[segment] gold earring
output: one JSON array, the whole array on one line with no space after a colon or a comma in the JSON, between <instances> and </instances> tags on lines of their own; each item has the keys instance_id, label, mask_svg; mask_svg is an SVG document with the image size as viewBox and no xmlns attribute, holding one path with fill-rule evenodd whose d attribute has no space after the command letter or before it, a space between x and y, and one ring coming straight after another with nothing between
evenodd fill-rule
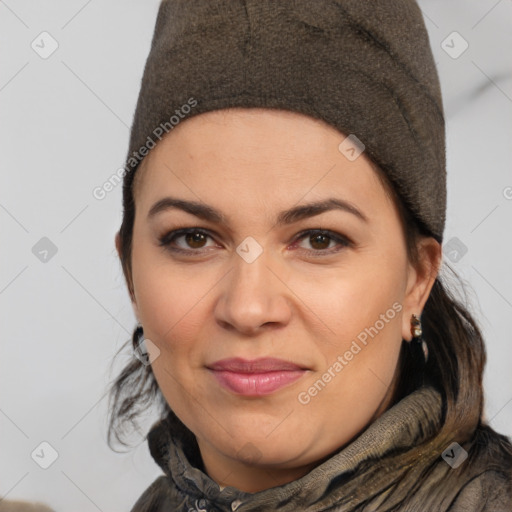
<instances>
[{"instance_id":1,"label":"gold earring","mask_svg":"<svg viewBox=\"0 0 512 512\"><path fill-rule=\"evenodd\" d=\"M415 338L419 337L422 335L421 322L417 315L416 314L412 314L411 319L411 331L414 339Z\"/></svg>"}]
</instances>

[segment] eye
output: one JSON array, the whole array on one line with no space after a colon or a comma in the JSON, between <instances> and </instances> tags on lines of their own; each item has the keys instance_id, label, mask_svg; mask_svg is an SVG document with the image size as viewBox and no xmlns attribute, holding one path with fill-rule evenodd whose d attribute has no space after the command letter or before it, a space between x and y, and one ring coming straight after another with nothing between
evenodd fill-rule
<instances>
[{"instance_id":1,"label":"eye","mask_svg":"<svg viewBox=\"0 0 512 512\"><path fill-rule=\"evenodd\" d=\"M322 230L319 229L315 230L308 230L300 234L296 239L296 241L306 239L314 249L305 251L310 255L315 256L323 256L338 252L344 248L352 246L352 242L345 237L337 233L327 230ZM336 242L339 247L333 250L333 246L329 249L330 242Z\"/></svg>"},{"instance_id":2,"label":"eye","mask_svg":"<svg viewBox=\"0 0 512 512\"><path fill-rule=\"evenodd\" d=\"M165 247L169 250L174 252L190 254L194 253L201 254L203 248L208 248L205 244L207 239L213 237L206 231L199 228L183 228L177 230L171 231L159 238L159 245ZM344 248L352 246L352 242L345 237L339 234L328 230L312 229L300 233L295 239L294 243L304 239L309 236L308 240L313 248L312 250L306 250L307 255L315 256L323 256L338 252ZM182 238L187 247L172 245ZM329 247L332 241L337 243L338 248Z\"/></svg>"},{"instance_id":3,"label":"eye","mask_svg":"<svg viewBox=\"0 0 512 512\"><path fill-rule=\"evenodd\" d=\"M197 228L184 228L169 232L159 239L159 244L166 247L171 251L188 253L195 252L200 252L195 249L201 249L205 246L203 244L207 238L211 238L207 231ZM176 247L170 246L176 240L183 237L185 242L193 250L188 250L188 249L180 246Z\"/></svg>"}]
</instances>

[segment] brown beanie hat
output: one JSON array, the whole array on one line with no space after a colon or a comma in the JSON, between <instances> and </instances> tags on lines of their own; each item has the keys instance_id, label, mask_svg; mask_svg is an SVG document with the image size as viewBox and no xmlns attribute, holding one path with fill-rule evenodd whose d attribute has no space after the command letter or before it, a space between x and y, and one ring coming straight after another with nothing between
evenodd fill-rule
<instances>
[{"instance_id":1,"label":"brown beanie hat","mask_svg":"<svg viewBox=\"0 0 512 512\"><path fill-rule=\"evenodd\" d=\"M231 107L279 108L295 111L323 120L364 145L365 154L383 169L419 224L441 243L443 235L446 207L445 128L440 86L422 13L414 0L163 0L159 9L150 51L145 67L132 127L124 177L123 198L125 208L130 200L133 177L140 162L163 136L184 120L204 112Z\"/></svg>"}]
</instances>

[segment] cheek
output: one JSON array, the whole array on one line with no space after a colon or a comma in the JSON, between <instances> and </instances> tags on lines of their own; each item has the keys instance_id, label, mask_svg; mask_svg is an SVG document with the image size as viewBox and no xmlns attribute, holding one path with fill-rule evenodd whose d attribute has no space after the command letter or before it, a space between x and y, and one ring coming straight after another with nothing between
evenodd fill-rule
<instances>
[{"instance_id":1,"label":"cheek","mask_svg":"<svg viewBox=\"0 0 512 512\"><path fill-rule=\"evenodd\" d=\"M339 346L341 340L350 340L378 322L377 328L386 336L389 331L400 332L399 314L402 308L403 296L403 276L398 264L387 264L382 254L367 254L359 256L354 255L346 265L327 270L323 268L306 273L292 272L286 282L288 287L301 300L296 302L298 309L309 316L305 324L325 333L326 339L333 344ZM387 321L384 325L379 320L382 314Z\"/></svg>"},{"instance_id":2,"label":"cheek","mask_svg":"<svg viewBox=\"0 0 512 512\"><path fill-rule=\"evenodd\" d=\"M376 407L384 395L394 376L401 346L401 323L403 295L403 286L399 260L395 260L395 264L387 264L384 256L367 254L348 269L338 268L329 277L325 276L310 282L295 280L293 288L311 311L315 313L305 325L316 322L310 336L314 339L323 365L302 389L305 393L311 385L323 390L323 385L318 379L329 382L320 399L315 401L315 407L321 408L323 404L332 402L346 405L345 411L357 409L362 419ZM320 329L324 334L319 337Z\"/></svg>"},{"instance_id":3,"label":"cheek","mask_svg":"<svg viewBox=\"0 0 512 512\"><path fill-rule=\"evenodd\" d=\"M139 313L141 321L145 328L147 335L152 334L157 342L166 345L168 349L172 349L172 340L186 340L196 335L201 323L199 319L203 306L201 300L208 291L208 287L185 281L171 274L166 275L161 272L145 272L146 279L136 289ZM200 282L204 285L204 279Z\"/></svg>"},{"instance_id":4,"label":"cheek","mask_svg":"<svg viewBox=\"0 0 512 512\"><path fill-rule=\"evenodd\" d=\"M136 301L141 323L145 328L161 335L171 330L176 323L197 303L204 292L199 282L187 281L182 271L170 261L170 256L166 254L164 249L158 246L145 232L134 230L134 242L132 256L132 275Z\"/></svg>"}]
</instances>

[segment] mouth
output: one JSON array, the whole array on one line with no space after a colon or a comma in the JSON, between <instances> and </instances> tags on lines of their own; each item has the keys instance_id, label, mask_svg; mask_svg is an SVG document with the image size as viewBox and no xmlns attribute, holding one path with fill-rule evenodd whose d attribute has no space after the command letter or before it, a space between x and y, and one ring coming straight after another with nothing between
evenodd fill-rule
<instances>
[{"instance_id":1,"label":"mouth","mask_svg":"<svg viewBox=\"0 0 512 512\"><path fill-rule=\"evenodd\" d=\"M285 360L273 358L263 358L252 360L247 360L240 358L231 358L215 362L207 367L221 386L236 394L246 396L264 396L290 385L301 377L307 372L308 368Z\"/></svg>"}]
</instances>

